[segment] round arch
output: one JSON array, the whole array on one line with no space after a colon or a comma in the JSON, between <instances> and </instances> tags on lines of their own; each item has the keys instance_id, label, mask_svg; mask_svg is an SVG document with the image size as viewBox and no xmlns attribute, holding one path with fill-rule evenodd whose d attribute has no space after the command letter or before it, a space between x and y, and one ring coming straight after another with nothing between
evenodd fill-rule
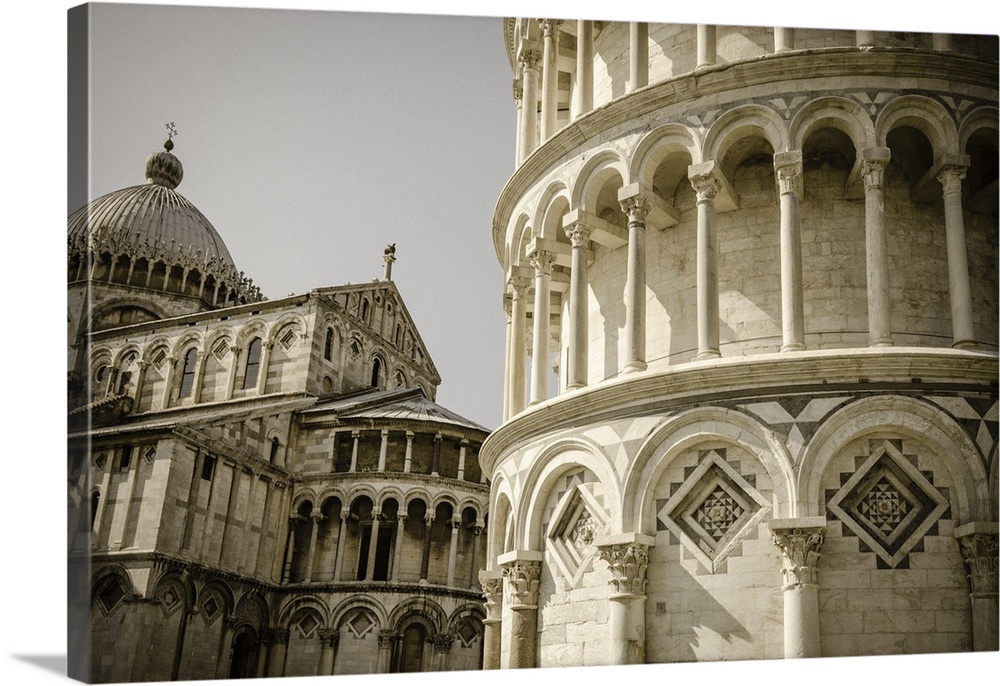
<instances>
[{"instance_id":1,"label":"round arch","mask_svg":"<svg viewBox=\"0 0 1000 686\"><path fill-rule=\"evenodd\" d=\"M617 176L624 186L628 177L628 164L616 150L603 150L598 152L586 162L577 175L571 194L571 207L596 214L598 207L598 200L601 189L609 180Z\"/></svg>"},{"instance_id":2,"label":"round arch","mask_svg":"<svg viewBox=\"0 0 1000 686\"><path fill-rule=\"evenodd\" d=\"M935 158L944 153L956 153L960 150L957 128L952 115L939 103L925 96L909 95L896 98L889 102L878 116L875 123L877 145L887 147L888 134L894 129L901 126L910 126L923 133L930 143Z\"/></svg>"},{"instance_id":3,"label":"round arch","mask_svg":"<svg viewBox=\"0 0 1000 686\"><path fill-rule=\"evenodd\" d=\"M856 150L874 146L876 140L874 123L869 115L859 104L844 97L834 96L817 99L809 102L793 116L789 129L789 150L802 150L806 141L813 132L823 128L834 128L848 136L854 144Z\"/></svg>"},{"instance_id":4,"label":"round arch","mask_svg":"<svg viewBox=\"0 0 1000 686\"><path fill-rule=\"evenodd\" d=\"M623 513L623 531L655 535L655 504L654 491L661 474L676 457L694 445L713 440L722 441L746 450L756 457L766 470L772 483L774 494L774 516L780 518L796 516L793 497L794 475L791 458L785 445L768 429L750 417L734 410L715 407L690 409L666 420L652 432L638 451L624 481L624 489L632 505Z\"/></svg>"},{"instance_id":5,"label":"round arch","mask_svg":"<svg viewBox=\"0 0 1000 686\"><path fill-rule=\"evenodd\" d=\"M788 135L784 122L778 114L769 108L758 105L744 105L728 111L717 119L706 134L703 149L707 156L703 161L714 160L726 169L729 165L722 165L728 153L734 150L739 141L752 137L762 137L771 147L773 153L787 150Z\"/></svg>"},{"instance_id":6,"label":"round arch","mask_svg":"<svg viewBox=\"0 0 1000 686\"><path fill-rule=\"evenodd\" d=\"M557 440L535 457L523 482L528 485L514 514L515 532L515 549L530 550L540 550L543 535L542 528L545 501L557 479L572 468L581 467L591 470L608 493L605 502L609 507L608 518L610 527L614 532L621 520L621 485L613 466L599 445L588 438L574 437Z\"/></svg>"},{"instance_id":7,"label":"round arch","mask_svg":"<svg viewBox=\"0 0 1000 686\"><path fill-rule=\"evenodd\" d=\"M555 181L546 188L536 206L536 214L534 222L536 229L535 236L549 240L566 240L562 230L562 216L571 209L569 193L565 185L560 181Z\"/></svg>"},{"instance_id":8,"label":"round arch","mask_svg":"<svg viewBox=\"0 0 1000 686\"><path fill-rule=\"evenodd\" d=\"M629 182L639 182L641 188L654 188L654 176L662 163L672 156L685 154L690 158L688 164L701 159L702 153L700 143L695 134L685 126L673 123L656 128L645 135L636 146L630 160L629 175ZM686 175L686 164L683 171Z\"/></svg>"},{"instance_id":9,"label":"round arch","mask_svg":"<svg viewBox=\"0 0 1000 686\"><path fill-rule=\"evenodd\" d=\"M960 426L942 410L926 402L902 396L874 396L858 400L836 411L816 432L802 452L798 482L796 486L797 506L803 516L820 516L825 510L821 485L823 476L829 463L840 450L850 442L874 433L889 431L928 445L940 455L958 457L954 460L942 460L952 479L956 501L956 519L958 523L985 520L989 515L990 496L987 474L975 446Z\"/></svg>"}]
</instances>

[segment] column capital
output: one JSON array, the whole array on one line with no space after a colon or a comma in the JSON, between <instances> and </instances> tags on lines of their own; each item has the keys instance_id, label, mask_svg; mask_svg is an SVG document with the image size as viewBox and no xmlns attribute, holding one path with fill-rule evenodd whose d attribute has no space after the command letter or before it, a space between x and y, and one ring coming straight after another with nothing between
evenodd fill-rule
<instances>
[{"instance_id":1,"label":"column capital","mask_svg":"<svg viewBox=\"0 0 1000 686\"><path fill-rule=\"evenodd\" d=\"M653 543L652 537L639 534L625 534L616 536L602 537L595 542L600 556L609 566L612 576L610 583L613 587L615 596L645 596L646 574L648 563L648 549Z\"/></svg>"},{"instance_id":2,"label":"column capital","mask_svg":"<svg viewBox=\"0 0 1000 686\"><path fill-rule=\"evenodd\" d=\"M571 244L573 248L586 248L591 235L593 231L593 227L589 226L582 220L577 220L564 227L564 232Z\"/></svg>"},{"instance_id":3,"label":"column capital","mask_svg":"<svg viewBox=\"0 0 1000 686\"><path fill-rule=\"evenodd\" d=\"M944 195L955 194L961 194L962 190L961 182L966 178L966 174L969 163L969 156L949 155L941 160L935 176L937 180L941 183Z\"/></svg>"},{"instance_id":4,"label":"column capital","mask_svg":"<svg viewBox=\"0 0 1000 686\"><path fill-rule=\"evenodd\" d=\"M545 34L550 34L559 28L564 21L560 19L556 19L546 18L544 19L538 19L539 23Z\"/></svg>"},{"instance_id":5,"label":"column capital","mask_svg":"<svg viewBox=\"0 0 1000 686\"><path fill-rule=\"evenodd\" d=\"M507 279L507 285L513 298L523 298L526 294L531 285L532 277L530 270L524 267L516 266L512 266Z\"/></svg>"},{"instance_id":6,"label":"column capital","mask_svg":"<svg viewBox=\"0 0 1000 686\"><path fill-rule=\"evenodd\" d=\"M455 639L453 635L447 634L436 634L432 640L434 647L437 652L450 652L450 651Z\"/></svg>"},{"instance_id":7,"label":"column capital","mask_svg":"<svg viewBox=\"0 0 1000 686\"><path fill-rule=\"evenodd\" d=\"M546 250L538 249L533 252L529 257L531 265L535 268L536 272L546 275L550 275L552 267L555 261L556 257L555 253Z\"/></svg>"},{"instance_id":8,"label":"column capital","mask_svg":"<svg viewBox=\"0 0 1000 686\"><path fill-rule=\"evenodd\" d=\"M802 175L803 171L801 151L787 151L773 154L773 163L780 195L793 193L801 197L802 193Z\"/></svg>"},{"instance_id":9,"label":"column capital","mask_svg":"<svg viewBox=\"0 0 1000 686\"><path fill-rule=\"evenodd\" d=\"M542 54L541 46L539 42L531 39L522 39L517 54L517 61L524 70L537 70L539 61L541 60Z\"/></svg>"},{"instance_id":10,"label":"column capital","mask_svg":"<svg viewBox=\"0 0 1000 686\"><path fill-rule=\"evenodd\" d=\"M973 595L997 597L998 591L998 531L996 523L974 522L956 528L954 534L958 540L964 560L969 572L968 576Z\"/></svg>"},{"instance_id":11,"label":"column capital","mask_svg":"<svg viewBox=\"0 0 1000 686\"><path fill-rule=\"evenodd\" d=\"M784 588L800 588L807 585L818 585L817 564L825 538L826 526L825 517L807 517L805 518L772 520L770 527L772 535L772 541L782 553Z\"/></svg>"},{"instance_id":12,"label":"column capital","mask_svg":"<svg viewBox=\"0 0 1000 686\"><path fill-rule=\"evenodd\" d=\"M717 196L722 188L721 182L714 173L711 172L693 176L689 175L689 179L696 194L698 203L709 201L713 201Z\"/></svg>"},{"instance_id":13,"label":"column capital","mask_svg":"<svg viewBox=\"0 0 1000 686\"><path fill-rule=\"evenodd\" d=\"M541 554L536 551L512 551L499 557L497 561L501 564L503 576L507 581L506 587L510 594L510 608L515 609L529 609L537 607L538 590L541 567Z\"/></svg>"},{"instance_id":14,"label":"column capital","mask_svg":"<svg viewBox=\"0 0 1000 686\"><path fill-rule=\"evenodd\" d=\"M514 100L518 102L522 101L523 95L523 84L521 78L515 78L512 82L512 91Z\"/></svg>"},{"instance_id":15,"label":"column capital","mask_svg":"<svg viewBox=\"0 0 1000 686\"><path fill-rule=\"evenodd\" d=\"M627 214L629 223L638 222L644 222L651 209L651 204L647 196L640 193L634 193L627 195L623 195L620 191L618 198L622 211ZM620 190L626 190L625 188Z\"/></svg>"},{"instance_id":16,"label":"column capital","mask_svg":"<svg viewBox=\"0 0 1000 686\"><path fill-rule=\"evenodd\" d=\"M317 632L322 644L328 647L335 648L338 646L340 639L340 634L338 629L321 629Z\"/></svg>"},{"instance_id":17,"label":"column capital","mask_svg":"<svg viewBox=\"0 0 1000 686\"><path fill-rule=\"evenodd\" d=\"M404 525L408 518L408 514L402 513L404 514L397 514L396 518L399 523Z\"/></svg>"},{"instance_id":18,"label":"column capital","mask_svg":"<svg viewBox=\"0 0 1000 686\"><path fill-rule=\"evenodd\" d=\"M864 183L865 190L882 188L884 181L884 170L891 157L891 150L887 147L863 148L860 152L860 170Z\"/></svg>"},{"instance_id":19,"label":"column capital","mask_svg":"<svg viewBox=\"0 0 1000 686\"><path fill-rule=\"evenodd\" d=\"M481 570L479 573L479 580L485 600L485 604L487 613L487 618L492 618L499 619L501 612L503 597L503 576L502 572L495 570Z\"/></svg>"},{"instance_id":20,"label":"column capital","mask_svg":"<svg viewBox=\"0 0 1000 686\"><path fill-rule=\"evenodd\" d=\"M378 637L378 644L379 648L387 648L391 647L397 638L397 634L394 630L388 629L379 630Z\"/></svg>"},{"instance_id":21,"label":"column capital","mask_svg":"<svg viewBox=\"0 0 1000 686\"><path fill-rule=\"evenodd\" d=\"M327 518L319 511L314 511L309 515L314 524L325 520Z\"/></svg>"}]
</instances>

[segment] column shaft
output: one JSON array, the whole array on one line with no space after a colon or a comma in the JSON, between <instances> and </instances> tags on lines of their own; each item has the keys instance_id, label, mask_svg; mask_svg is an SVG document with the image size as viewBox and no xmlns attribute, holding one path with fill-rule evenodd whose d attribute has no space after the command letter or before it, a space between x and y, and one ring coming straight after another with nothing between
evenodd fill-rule
<instances>
[{"instance_id":1,"label":"column shaft","mask_svg":"<svg viewBox=\"0 0 1000 686\"><path fill-rule=\"evenodd\" d=\"M574 85L572 107L574 120L585 114L593 109L593 22L586 20L577 20L577 47L575 81Z\"/></svg>"},{"instance_id":2,"label":"column shaft","mask_svg":"<svg viewBox=\"0 0 1000 686\"><path fill-rule=\"evenodd\" d=\"M645 294L646 290L645 219L649 211L649 204L644 196L635 194L624 197L619 193L619 202L628 219L628 246L625 291L625 302L626 308L624 333L625 347L624 372L642 371L647 368L645 356L646 322Z\"/></svg>"},{"instance_id":3,"label":"column shaft","mask_svg":"<svg viewBox=\"0 0 1000 686\"><path fill-rule=\"evenodd\" d=\"M772 533L772 541L782 554L783 572L784 655L786 659L816 657L821 657L818 593L819 587L817 565L825 535L825 520L821 516L797 519L773 520L770 525Z\"/></svg>"},{"instance_id":4,"label":"column shaft","mask_svg":"<svg viewBox=\"0 0 1000 686\"><path fill-rule=\"evenodd\" d=\"M344 552L347 530L347 521L349 518L349 512L343 510L340 516L340 522L335 562L334 581L342 581L342 575Z\"/></svg>"},{"instance_id":5,"label":"column shaft","mask_svg":"<svg viewBox=\"0 0 1000 686\"><path fill-rule=\"evenodd\" d=\"M540 140L544 143L555 133L557 125L558 89L558 33L561 20L543 19L541 23L543 31L542 88L542 115Z\"/></svg>"},{"instance_id":6,"label":"column shaft","mask_svg":"<svg viewBox=\"0 0 1000 686\"><path fill-rule=\"evenodd\" d=\"M942 185L945 212L950 301L953 333L953 346L957 348L971 347L975 341L973 318L973 311L962 203L962 181L965 177L965 167L951 166L942 170L938 177Z\"/></svg>"},{"instance_id":7,"label":"column shaft","mask_svg":"<svg viewBox=\"0 0 1000 686\"><path fill-rule=\"evenodd\" d=\"M486 615L484 622L483 651L483 662L482 669L487 670L500 668L501 639L502 631L503 576L498 572L491 570L484 570L479 573L479 578L485 599Z\"/></svg>"},{"instance_id":8,"label":"column shaft","mask_svg":"<svg viewBox=\"0 0 1000 686\"><path fill-rule=\"evenodd\" d=\"M697 195L696 275L697 302L698 350L697 359L715 358L720 356L719 343L719 301L717 263L717 242L715 220L715 198L722 186L712 173L691 178L691 182Z\"/></svg>"},{"instance_id":9,"label":"column shaft","mask_svg":"<svg viewBox=\"0 0 1000 686\"><path fill-rule=\"evenodd\" d=\"M386 428L381 431L381 438L380 449L377 468L377 472L385 472L388 444L388 438L389 432Z\"/></svg>"},{"instance_id":10,"label":"column shaft","mask_svg":"<svg viewBox=\"0 0 1000 686\"><path fill-rule=\"evenodd\" d=\"M865 186L866 254L866 266L869 328L869 346L892 346L888 253L885 220L883 187L885 167L889 159L889 148L863 149L862 172Z\"/></svg>"},{"instance_id":11,"label":"column shaft","mask_svg":"<svg viewBox=\"0 0 1000 686\"><path fill-rule=\"evenodd\" d=\"M455 574L457 558L459 533L461 525L461 520L452 520L452 531L449 546L449 550L447 574L447 585L450 587L455 585Z\"/></svg>"},{"instance_id":12,"label":"column shaft","mask_svg":"<svg viewBox=\"0 0 1000 686\"><path fill-rule=\"evenodd\" d=\"M716 26L699 24L697 27L697 57L696 68L711 66L716 63Z\"/></svg>"},{"instance_id":13,"label":"column shaft","mask_svg":"<svg viewBox=\"0 0 1000 686\"><path fill-rule=\"evenodd\" d=\"M780 194L780 249L781 271L782 337L781 352L805 350L804 337L803 291L798 185L801 181L801 152L775 153L774 161Z\"/></svg>"},{"instance_id":14,"label":"column shaft","mask_svg":"<svg viewBox=\"0 0 1000 686\"><path fill-rule=\"evenodd\" d=\"M399 578L399 571L401 566L402 550L405 523L407 516L405 515L397 515L397 524L395 541L394 545L393 560L391 576L391 581L396 582Z\"/></svg>"},{"instance_id":15,"label":"column shaft","mask_svg":"<svg viewBox=\"0 0 1000 686\"><path fill-rule=\"evenodd\" d=\"M774 52L780 52L794 49L794 28L774 27Z\"/></svg>"},{"instance_id":16,"label":"column shaft","mask_svg":"<svg viewBox=\"0 0 1000 686\"><path fill-rule=\"evenodd\" d=\"M527 322L524 296L530 284L529 280L521 277L516 277L511 280L512 331L511 336L510 392L511 396L509 404L510 416L515 416L524 410L526 399L526 370L527 366L526 355Z\"/></svg>"},{"instance_id":17,"label":"column shaft","mask_svg":"<svg viewBox=\"0 0 1000 686\"><path fill-rule=\"evenodd\" d=\"M536 251L531 258L532 264L535 268L535 289L533 323L531 387L530 392L530 404L535 404L548 399L549 373L548 355L549 349L549 326L551 269L555 255L546 251Z\"/></svg>"},{"instance_id":18,"label":"column shaft","mask_svg":"<svg viewBox=\"0 0 1000 686\"><path fill-rule=\"evenodd\" d=\"M538 104L537 87L538 74L537 67L539 57L537 51L529 47L522 46L520 57L520 62L522 69L522 89L523 87L521 126L520 131L521 135L518 146L521 152L520 163L524 162L536 148L538 144L538 117L537 108Z\"/></svg>"},{"instance_id":19,"label":"column shaft","mask_svg":"<svg viewBox=\"0 0 1000 686\"><path fill-rule=\"evenodd\" d=\"M648 23L642 22L630 22L629 63L629 76L625 92L630 92L648 85L649 60L648 53Z\"/></svg>"},{"instance_id":20,"label":"column shaft","mask_svg":"<svg viewBox=\"0 0 1000 686\"><path fill-rule=\"evenodd\" d=\"M365 580L370 581L374 580L375 561L377 550L377 543L380 531L380 514L374 511L371 526L371 530L365 576Z\"/></svg>"},{"instance_id":21,"label":"column shaft","mask_svg":"<svg viewBox=\"0 0 1000 686\"><path fill-rule=\"evenodd\" d=\"M586 386L588 381L588 333L587 292L588 286L587 263L587 244L591 230L577 222L566 228L566 234L570 239L572 245L569 302L569 332L567 388L572 389Z\"/></svg>"}]
</instances>

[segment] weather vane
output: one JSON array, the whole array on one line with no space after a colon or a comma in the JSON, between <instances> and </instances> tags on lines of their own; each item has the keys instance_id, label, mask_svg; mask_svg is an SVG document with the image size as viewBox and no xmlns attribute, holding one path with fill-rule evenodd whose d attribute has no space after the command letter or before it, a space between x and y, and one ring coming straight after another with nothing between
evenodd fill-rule
<instances>
[{"instance_id":1,"label":"weather vane","mask_svg":"<svg viewBox=\"0 0 1000 686\"><path fill-rule=\"evenodd\" d=\"M178 135L176 127L174 122L170 122L165 125L168 131L168 138L172 140L174 136Z\"/></svg>"}]
</instances>

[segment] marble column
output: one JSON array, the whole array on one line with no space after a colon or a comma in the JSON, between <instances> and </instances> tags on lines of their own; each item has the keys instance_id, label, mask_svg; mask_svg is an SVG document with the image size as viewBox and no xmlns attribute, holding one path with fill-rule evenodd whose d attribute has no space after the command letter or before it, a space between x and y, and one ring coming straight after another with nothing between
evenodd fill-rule
<instances>
[{"instance_id":1,"label":"marble column","mask_svg":"<svg viewBox=\"0 0 1000 686\"><path fill-rule=\"evenodd\" d=\"M542 83L542 114L540 139L542 143L549 139L555 132L557 128L558 100L558 34L562 21L553 19L542 19L540 22L543 32Z\"/></svg>"},{"instance_id":2,"label":"marble column","mask_svg":"<svg viewBox=\"0 0 1000 686\"><path fill-rule=\"evenodd\" d=\"M258 374L257 394L262 395L265 393L269 368L271 352L274 346L274 342L262 342L262 348L261 359Z\"/></svg>"},{"instance_id":3,"label":"marble column","mask_svg":"<svg viewBox=\"0 0 1000 686\"><path fill-rule=\"evenodd\" d=\"M356 472L357 468L358 449L359 441L359 431L351 431L352 443L351 460L349 468L350 473Z\"/></svg>"},{"instance_id":4,"label":"marble column","mask_svg":"<svg viewBox=\"0 0 1000 686\"><path fill-rule=\"evenodd\" d=\"M335 563L334 581L342 581L342 575L344 556L344 551L346 543L348 525L346 524L350 518L350 511L343 505L340 515L340 522Z\"/></svg>"},{"instance_id":5,"label":"marble column","mask_svg":"<svg viewBox=\"0 0 1000 686\"><path fill-rule=\"evenodd\" d=\"M464 480L465 472L465 465L467 457L467 453L469 442L467 439L462 439L460 442L458 466L456 479L460 480Z\"/></svg>"},{"instance_id":6,"label":"marble column","mask_svg":"<svg viewBox=\"0 0 1000 686\"><path fill-rule=\"evenodd\" d=\"M319 673L320 676L333 675L336 654L339 643L339 630L335 629L327 629L318 631L321 644L320 664Z\"/></svg>"},{"instance_id":7,"label":"marble column","mask_svg":"<svg viewBox=\"0 0 1000 686\"><path fill-rule=\"evenodd\" d=\"M282 576L282 582L287 583L291 581L292 565L296 541L295 530L295 522L305 520L301 515L290 515L288 521L288 533L287 546Z\"/></svg>"},{"instance_id":8,"label":"marble column","mask_svg":"<svg viewBox=\"0 0 1000 686\"><path fill-rule=\"evenodd\" d=\"M805 518L772 520L770 525L773 542L782 553L783 575L784 655L786 659L797 658L821 657L818 592L819 588L817 564L825 537L826 523L824 517L807 517Z\"/></svg>"},{"instance_id":9,"label":"marble column","mask_svg":"<svg viewBox=\"0 0 1000 686\"><path fill-rule=\"evenodd\" d=\"M539 52L532 41L523 41L518 57L521 69L522 101L520 136L518 145L521 155L519 162L523 163L528 158L538 145L538 114L537 110L538 98L537 92Z\"/></svg>"},{"instance_id":10,"label":"marble column","mask_svg":"<svg viewBox=\"0 0 1000 686\"><path fill-rule=\"evenodd\" d=\"M226 400L231 400L235 391L235 386L239 367L240 357L242 350L239 346L234 345L230 347L232 357L228 374L227 387L225 397Z\"/></svg>"},{"instance_id":11,"label":"marble column","mask_svg":"<svg viewBox=\"0 0 1000 686\"><path fill-rule=\"evenodd\" d=\"M402 562L402 551L404 536L405 523L407 519L407 514L397 514L397 524L395 541L394 545L393 560L391 576L391 581L396 583L399 579L399 572Z\"/></svg>"},{"instance_id":12,"label":"marble column","mask_svg":"<svg viewBox=\"0 0 1000 686\"><path fill-rule=\"evenodd\" d=\"M485 599L486 616L484 620L483 655L483 669L500 669L500 663L502 624L503 576L501 572L492 570L481 570L478 575Z\"/></svg>"},{"instance_id":13,"label":"marble column","mask_svg":"<svg viewBox=\"0 0 1000 686\"><path fill-rule=\"evenodd\" d=\"M698 176L689 176L697 198L696 276L697 300L697 326L698 348L697 359L720 358L719 341L719 299L717 265L717 245L715 211L715 199L721 188L721 183L714 173L709 172Z\"/></svg>"},{"instance_id":14,"label":"marble column","mask_svg":"<svg viewBox=\"0 0 1000 686\"><path fill-rule=\"evenodd\" d=\"M610 634L609 665L641 664L645 662L645 589L649 547L655 543L651 536L639 534L619 534L605 537L597 541L597 548L600 556L609 566L612 576L610 583L613 589L609 599L609 630Z\"/></svg>"},{"instance_id":15,"label":"marble column","mask_svg":"<svg viewBox=\"0 0 1000 686\"><path fill-rule=\"evenodd\" d=\"M380 522L382 518L381 513L377 510L373 510L372 515L371 529L365 576L366 581L374 581L375 562L377 550L377 544L380 531Z\"/></svg>"},{"instance_id":16,"label":"marble column","mask_svg":"<svg viewBox=\"0 0 1000 686\"><path fill-rule=\"evenodd\" d=\"M432 525L434 520L434 512L428 511L425 515L424 519L425 523L424 537L421 560L420 577L421 582L427 582L429 573L429 562L431 546Z\"/></svg>"},{"instance_id":17,"label":"marble column","mask_svg":"<svg viewBox=\"0 0 1000 686\"><path fill-rule=\"evenodd\" d=\"M884 174L890 155L890 149L884 148L863 148L861 172L863 176L865 193L866 259L869 335L869 346L892 346L889 278L889 266L883 192Z\"/></svg>"},{"instance_id":18,"label":"marble column","mask_svg":"<svg viewBox=\"0 0 1000 686\"><path fill-rule=\"evenodd\" d=\"M381 432L381 437L380 448L377 466L377 472L384 472L385 470L387 454L389 430L384 428Z\"/></svg>"},{"instance_id":19,"label":"marble column","mask_svg":"<svg viewBox=\"0 0 1000 686\"><path fill-rule=\"evenodd\" d=\"M472 543L471 559L469 577L469 589L473 588L477 580L477 574L479 570L480 547L481 541L480 537L485 528L484 522L476 522L472 528L472 532L473 536Z\"/></svg>"},{"instance_id":20,"label":"marble column","mask_svg":"<svg viewBox=\"0 0 1000 686\"><path fill-rule=\"evenodd\" d=\"M412 452L413 442L415 434L411 431L406 431L406 445L404 461L404 473L408 473L411 471L412 461Z\"/></svg>"},{"instance_id":21,"label":"marble column","mask_svg":"<svg viewBox=\"0 0 1000 686\"><path fill-rule=\"evenodd\" d=\"M551 271L555 258L554 253L538 249L530 257L532 265L535 269L535 287L532 348L532 368L529 406L548 399L549 351L549 327Z\"/></svg>"},{"instance_id":22,"label":"marble column","mask_svg":"<svg viewBox=\"0 0 1000 686\"><path fill-rule=\"evenodd\" d=\"M503 302L503 306L505 313L505 336L504 359L503 397L502 416L504 422L510 417L510 399L511 395L510 388L511 374L510 376L512 347L511 333L512 327L511 297L509 290L504 293Z\"/></svg>"},{"instance_id":23,"label":"marble column","mask_svg":"<svg viewBox=\"0 0 1000 686\"><path fill-rule=\"evenodd\" d=\"M646 328L646 292L645 221L650 209L648 199L639 193L623 196L620 191L618 198L623 212L627 215L628 227L628 246L625 291L625 303L626 307L624 332L625 350L625 358L622 370L626 372L644 371L647 367L645 356Z\"/></svg>"},{"instance_id":24,"label":"marble column","mask_svg":"<svg viewBox=\"0 0 1000 686\"><path fill-rule=\"evenodd\" d=\"M268 661L268 677L280 677L284 675L288 643L290 636L290 630L281 628L276 628L272 630L272 638L271 649Z\"/></svg>"},{"instance_id":25,"label":"marble column","mask_svg":"<svg viewBox=\"0 0 1000 686\"><path fill-rule=\"evenodd\" d=\"M794 49L794 28L774 27L774 53L792 50Z\"/></svg>"},{"instance_id":26,"label":"marble column","mask_svg":"<svg viewBox=\"0 0 1000 686\"><path fill-rule=\"evenodd\" d=\"M523 91L521 78L514 78L512 84L513 97L516 105L515 110L515 129L516 133L515 144L515 158L514 162L515 166L519 165L522 159L521 145L522 137L523 115Z\"/></svg>"},{"instance_id":27,"label":"marble column","mask_svg":"<svg viewBox=\"0 0 1000 686\"><path fill-rule=\"evenodd\" d=\"M954 156L950 163L943 166L936 177L942 185L945 214L950 300L953 336L953 348L968 348L974 346L975 338L973 319L973 311L962 200L962 181L965 177L969 159L968 156Z\"/></svg>"},{"instance_id":28,"label":"marble column","mask_svg":"<svg viewBox=\"0 0 1000 686\"><path fill-rule=\"evenodd\" d=\"M312 581L314 560L318 534L319 526L324 519L323 515L319 512L313 512L310 516L311 520L310 539L306 562L306 568L304 581L308 583Z\"/></svg>"},{"instance_id":29,"label":"marble column","mask_svg":"<svg viewBox=\"0 0 1000 686\"><path fill-rule=\"evenodd\" d=\"M511 292L511 314L512 320L511 343L511 362L509 371L510 381L510 394L509 409L511 418L525 410L526 394L527 353L526 355L527 325L525 298L531 283L529 278L521 276L512 276L509 281Z\"/></svg>"},{"instance_id":30,"label":"marble column","mask_svg":"<svg viewBox=\"0 0 1000 686\"><path fill-rule=\"evenodd\" d=\"M593 88L594 84L593 69L594 52L593 39L593 21L585 20L577 20L577 45L575 78L572 105L572 119L577 119L593 109Z\"/></svg>"},{"instance_id":31,"label":"marble column","mask_svg":"<svg viewBox=\"0 0 1000 686\"><path fill-rule=\"evenodd\" d=\"M860 30L856 32L856 45L859 47L873 47L875 44L875 31L860 31Z\"/></svg>"},{"instance_id":32,"label":"marble column","mask_svg":"<svg viewBox=\"0 0 1000 686\"><path fill-rule=\"evenodd\" d=\"M801 227L799 211L800 192L802 180L802 151L774 153L774 165L780 193L780 240L782 339L781 352L804 350L803 278L802 273Z\"/></svg>"},{"instance_id":33,"label":"marble column","mask_svg":"<svg viewBox=\"0 0 1000 686\"><path fill-rule=\"evenodd\" d=\"M939 33L932 33L932 49L936 51L942 51L949 52L953 50L952 39L951 34Z\"/></svg>"},{"instance_id":34,"label":"marble column","mask_svg":"<svg viewBox=\"0 0 1000 686\"><path fill-rule=\"evenodd\" d=\"M497 561L501 564L511 615L511 640L509 656L509 668L537 668L538 591L542 554L536 551L512 551L499 557Z\"/></svg>"},{"instance_id":35,"label":"marble column","mask_svg":"<svg viewBox=\"0 0 1000 686\"><path fill-rule=\"evenodd\" d=\"M647 22L629 22L629 75L626 87L626 92L631 92L644 87L648 84L649 62L648 32L649 26Z\"/></svg>"},{"instance_id":36,"label":"marble column","mask_svg":"<svg viewBox=\"0 0 1000 686\"><path fill-rule=\"evenodd\" d=\"M581 388L587 385L588 343L588 288L589 282L587 272L587 247L592 229L579 221L575 221L564 229L572 245L569 299L569 335L567 381L567 389Z\"/></svg>"},{"instance_id":37,"label":"marble column","mask_svg":"<svg viewBox=\"0 0 1000 686\"><path fill-rule=\"evenodd\" d=\"M376 672L384 674L390 672L392 654L393 648L397 639L397 635L395 631L387 629L382 629L378 635L378 652Z\"/></svg>"},{"instance_id":38,"label":"marble column","mask_svg":"<svg viewBox=\"0 0 1000 686\"><path fill-rule=\"evenodd\" d=\"M971 590L970 594L972 618L972 650L977 651L997 651L1000 646L998 639L998 528L996 522L974 522L957 527L954 533L959 542L968 573Z\"/></svg>"},{"instance_id":39,"label":"marble column","mask_svg":"<svg viewBox=\"0 0 1000 686\"><path fill-rule=\"evenodd\" d=\"M206 350L198 350L196 357L196 366L192 384L192 391L191 395L193 403L197 404L201 401L202 389L202 381L204 376L204 372L210 352Z\"/></svg>"},{"instance_id":40,"label":"marble column","mask_svg":"<svg viewBox=\"0 0 1000 686\"><path fill-rule=\"evenodd\" d=\"M716 26L699 24L697 27L697 57L696 68L712 66L716 63Z\"/></svg>"},{"instance_id":41,"label":"marble column","mask_svg":"<svg viewBox=\"0 0 1000 686\"><path fill-rule=\"evenodd\" d=\"M462 522L460 518L453 518L450 522L452 528L449 546L447 574L447 579L446 583L449 587L454 586L455 574L457 558L459 534Z\"/></svg>"}]
</instances>

